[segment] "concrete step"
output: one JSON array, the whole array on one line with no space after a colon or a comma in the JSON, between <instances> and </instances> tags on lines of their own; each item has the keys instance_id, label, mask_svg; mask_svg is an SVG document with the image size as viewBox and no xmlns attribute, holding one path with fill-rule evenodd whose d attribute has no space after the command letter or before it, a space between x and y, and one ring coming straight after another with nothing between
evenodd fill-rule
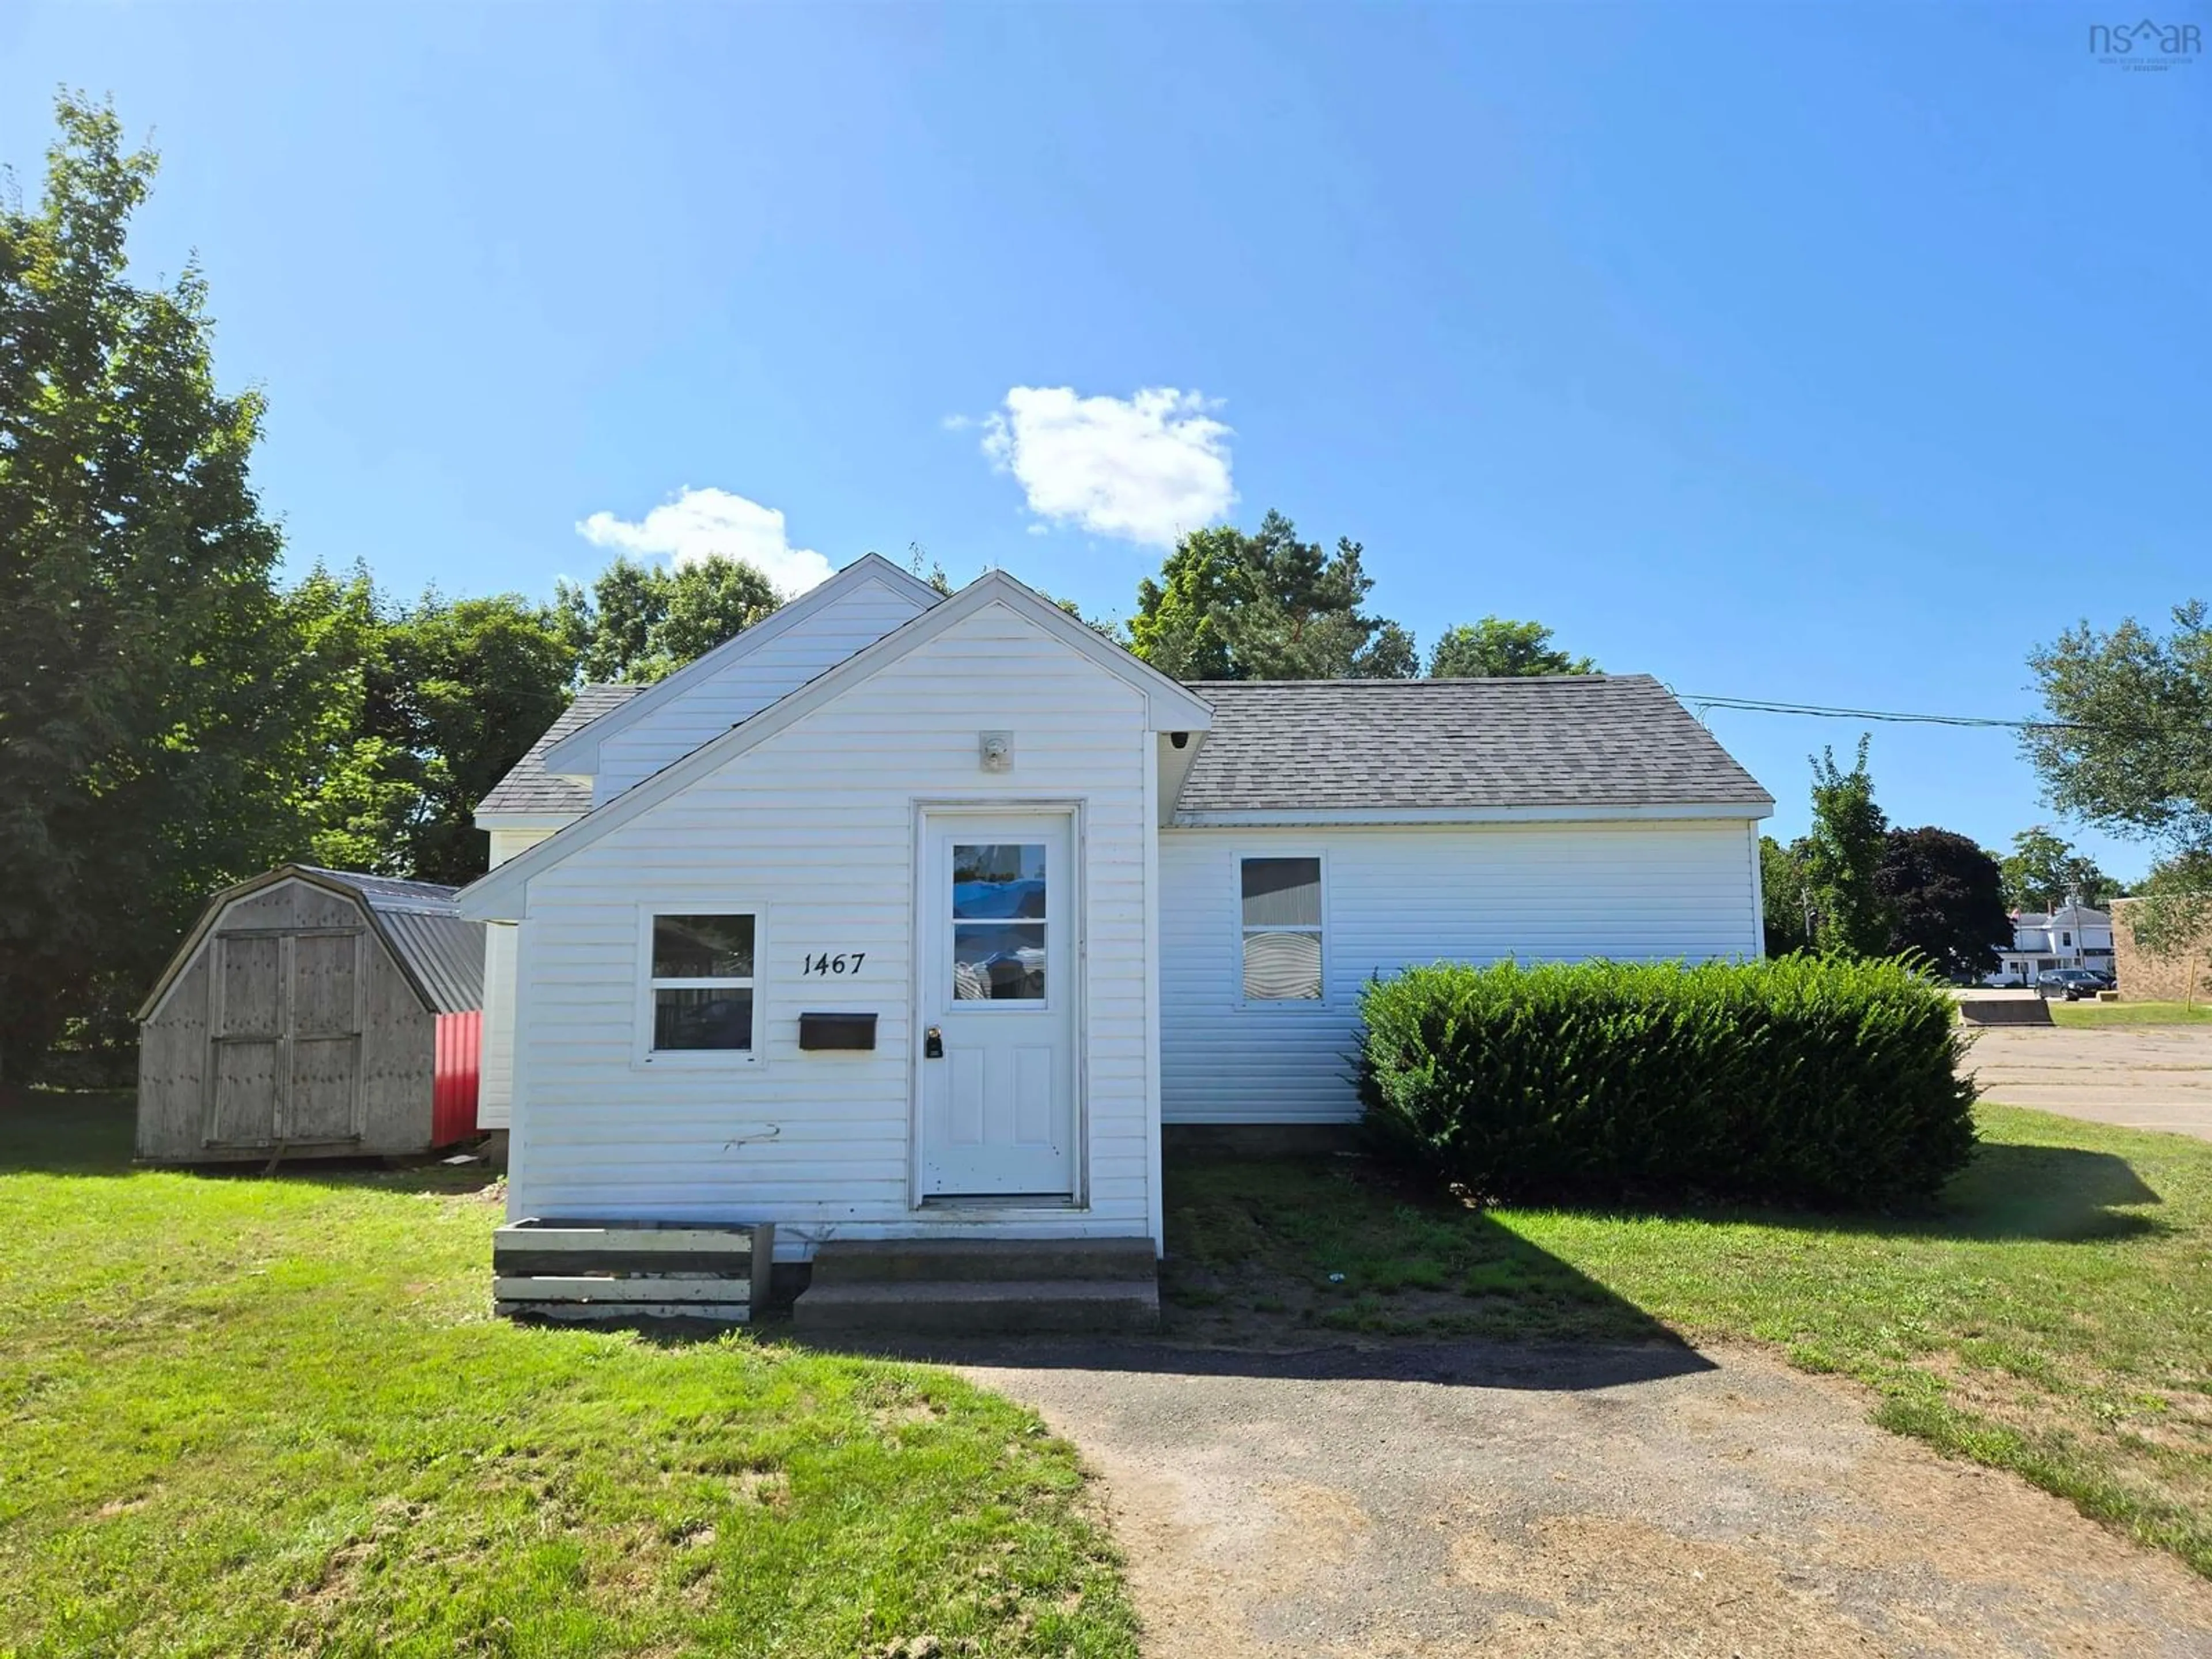
<instances>
[{"instance_id":1,"label":"concrete step","mask_svg":"<svg viewBox=\"0 0 2212 1659\"><path fill-rule=\"evenodd\" d=\"M818 1245L813 1258L811 1284L820 1286L888 1283L1023 1281L1151 1280L1157 1275L1156 1253L1151 1238L1140 1237L1078 1239L991 1239L834 1241Z\"/></svg>"},{"instance_id":2,"label":"concrete step","mask_svg":"<svg viewBox=\"0 0 2212 1659\"><path fill-rule=\"evenodd\" d=\"M1159 1316L1157 1279L1150 1275L1141 1279L957 1280L933 1281L890 1280L824 1285L818 1278L793 1304L793 1328L810 1336L836 1334L951 1336L1021 1334L1136 1334L1157 1330Z\"/></svg>"}]
</instances>

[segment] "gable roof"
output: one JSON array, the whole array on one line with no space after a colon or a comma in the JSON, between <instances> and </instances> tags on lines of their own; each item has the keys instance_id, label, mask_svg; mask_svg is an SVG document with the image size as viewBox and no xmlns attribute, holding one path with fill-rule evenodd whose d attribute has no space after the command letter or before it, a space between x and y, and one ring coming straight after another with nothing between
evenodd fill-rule
<instances>
[{"instance_id":1,"label":"gable roof","mask_svg":"<svg viewBox=\"0 0 2212 1659\"><path fill-rule=\"evenodd\" d=\"M783 605L756 623L652 684L636 688L636 695L611 713L616 717L570 732L549 745L542 763L555 773L595 773L599 743L682 696L685 689L765 645L829 604L872 580L912 599L926 611L944 599L933 586L873 552L865 554L808 592Z\"/></svg>"},{"instance_id":2,"label":"gable roof","mask_svg":"<svg viewBox=\"0 0 2212 1659\"><path fill-rule=\"evenodd\" d=\"M1289 821L1353 815L1374 821L1548 816L1661 817L1660 808L1706 807L1709 816L1765 817L1773 799L1656 679L1643 675L1569 675L1486 679L1198 683L1194 687L1214 706L1216 720L1181 789L1173 821L1181 823Z\"/></svg>"},{"instance_id":3,"label":"gable roof","mask_svg":"<svg viewBox=\"0 0 2212 1659\"><path fill-rule=\"evenodd\" d=\"M581 687L567 709L475 807L477 814L566 814L575 817L590 810L593 792L589 781L549 771L544 757L554 746L637 696L646 687L627 684L598 684Z\"/></svg>"},{"instance_id":4,"label":"gable roof","mask_svg":"<svg viewBox=\"0 0 2212 1659\"><path fill-rule=\"evenodd\" d=\"M460 892L462 914L483 919L510 919L531 877L562 860L814 711L854 685L990 605L1004 605L1146 696L1148 730L1203 732L1212 725L1212 710L1198 694L1172 680L1003 571L991 571L759 712L489 872Z\"/></svg>"},{"instance_id":5,"label":"gable roof","mask_svg":"<svg viewBox=\"0 0 2212 1659\"><path fill-rule=\"evenodd\" d=\"M483 1006L484 926L461 915L455 902L459 890L448 886L295 864L282 866L213 895L134 1016L142 1021L150 1017L227 908L235 901L291 878L356 899L424 1006L435 1013L469 1012Z\"/></svg>"}]
</instances>

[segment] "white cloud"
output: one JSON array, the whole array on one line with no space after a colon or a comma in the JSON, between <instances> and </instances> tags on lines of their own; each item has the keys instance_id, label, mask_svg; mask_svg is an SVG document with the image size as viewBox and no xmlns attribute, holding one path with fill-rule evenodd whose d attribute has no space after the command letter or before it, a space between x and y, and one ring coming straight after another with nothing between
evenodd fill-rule
<instances>
[{"instance_id":1,"label":"white cloud","mask_svg":"<svg viewBox=\"0 0 2212 1659\"><path fill-rule=\"evenodd\" d=\"M1158 547L1171 546L1180 533L1218 521L1237 501L1227 441L1232 430L1208 412L1214 406L1198 392L1151 387L1125 400L1108 396L1079 397L1073 388L1016 386L984 423L983 452L996 467L1012 475L1023 485L1030 509L1048 521L1076 525L1097 534Z\"/></svg>"},{"instance_id":2,"label":"white cloud","mask_svg":"<svg viewBox=\"0 0 2212 1659\"><path fill-rule=\"evenodd\" d=\"M577 532L593 544L643 556L670 556L678 567L718 554L754 565L787 599L818 585L833 573L830 562L817 551L790 546L783 513L723 489L684 488L634 524L602 510L577 524Z\"/></svg>"}]
</instances>

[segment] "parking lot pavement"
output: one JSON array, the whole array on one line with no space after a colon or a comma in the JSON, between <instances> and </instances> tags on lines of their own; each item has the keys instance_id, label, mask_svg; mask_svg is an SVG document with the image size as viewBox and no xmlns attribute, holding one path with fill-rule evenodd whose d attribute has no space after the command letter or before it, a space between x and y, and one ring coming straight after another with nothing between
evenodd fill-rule
<instances>
[{"instance_id":1,"label":"parking lot pavement","mask_svg":"<svg viewBox=\"0 0 2212 1659\"><path fill-rule=\"evenodd\" d=\"M1975 1032L1966 1066L1977 1076L1986 1099L2120 1126L2190 1134L2212 1141L2212 1026L2085 1028L2025 1026L1983 1028Z\"/></svg>"}]
</instances>

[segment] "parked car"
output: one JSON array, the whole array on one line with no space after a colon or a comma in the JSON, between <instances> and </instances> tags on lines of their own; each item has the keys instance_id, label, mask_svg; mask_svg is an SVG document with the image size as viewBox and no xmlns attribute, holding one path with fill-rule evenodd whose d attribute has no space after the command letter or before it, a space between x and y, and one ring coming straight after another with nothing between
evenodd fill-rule
<instances>
[{"instance_id":1,"label":"parked car","mask_svg":"<svg viewBox=\"0 0 2212 1659\"><path fill-rule=\"evenodd\" d=\"M2100 992L2116 988L2116 981L2112 975L2100 970L2078 968L2048 971L2040 975L2038 989L2045 999L2059 994L2067 1001L2094 999Z\"/></svg>"}]
</instances>

